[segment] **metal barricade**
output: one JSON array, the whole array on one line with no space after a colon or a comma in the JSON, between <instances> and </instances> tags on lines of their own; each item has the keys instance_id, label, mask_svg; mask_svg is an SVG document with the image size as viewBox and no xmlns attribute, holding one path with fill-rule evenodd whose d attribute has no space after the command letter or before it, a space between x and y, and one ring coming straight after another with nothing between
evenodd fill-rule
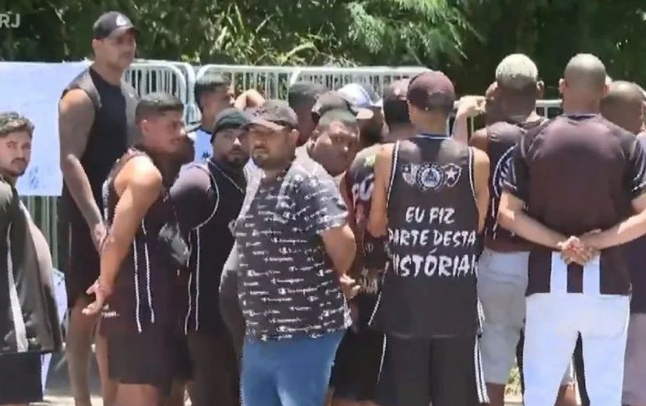
<instances>
[{"instance_id":1,"label":"metal barricade","mask_svg":"<svg viewBox=\"0 0 646 406\"><path fill-rule=\"evenodd\" d=\"M135 89L140 96L153 92L165 92L174 95L187 105L189 105L189 89L186 77L176 63L163 61L134 62L125 73L125 78Z\"/></svg>"},{"instance_id":2,"label":"metal barricade","mask_svg":"<svg viewBox=\"0 0 646 406\"><path fill-rule=\"evenodd\" d=\"M349 83L369 83L377 93L382 93L385 87L397 79L408 78L429 70L428 68L420 67L363 67L351 68L329 67L306 67L304 68L297 68L292 76L292 83L303 80L316 82L324 84L329 89L337 89Z\"/></svg>"}]
</instances>

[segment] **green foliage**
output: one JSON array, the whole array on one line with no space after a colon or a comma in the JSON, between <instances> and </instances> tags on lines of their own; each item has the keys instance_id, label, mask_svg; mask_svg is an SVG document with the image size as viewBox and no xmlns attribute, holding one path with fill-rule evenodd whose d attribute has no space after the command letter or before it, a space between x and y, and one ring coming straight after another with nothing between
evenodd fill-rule
<instances>
[{"instance_id":1,"label":"green foliage","mask_svg":"<svg viewBox=\"0 0 646 406\"><path fill-rule=\"evenodd\" d=\"M504 55L513 52L525 52L537 61L550 96L554 96L556 83L567 60L577 52L592 52L606 62L611 76L646 83L646 2L642 0L415 0L248 0L142 0L135 2L122 0L9 0L4 9L21 15L21 27L13 29L0 28L0 59L9 60L40 61L78 60L91 55L91 24L101 12L112 9L124 11L140 26L139 53L140 58L179 60L196 64L212 63L262 65L332 65L336 66L377 65L385 66L423 65L448 72L462 93L481 92L490 83L496 65Z\"/></svg>"}]
</instances>

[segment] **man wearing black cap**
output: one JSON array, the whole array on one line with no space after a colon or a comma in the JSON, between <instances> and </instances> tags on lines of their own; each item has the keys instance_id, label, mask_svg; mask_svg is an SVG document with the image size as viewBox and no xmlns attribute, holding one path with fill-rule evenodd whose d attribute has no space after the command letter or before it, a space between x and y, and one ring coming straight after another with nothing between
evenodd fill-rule
<instances>
[{"instance_id":1,"label":"man wearing black cap","mask_svg":"<svg viewBox=\"0 0 646 406\"><path fill-rule=\"evenodd\" d=\"M295 156L299 133L296 113L283 102L271 100L256 111L248 129L253 160L265 173L265 177L253 186L254 193L245 200L240 216L233 229L238 251L239 269L237 273L240 305L246 322L246 332L242 362L242 397L246 406L302 405L321 406L325 400L332 364L337 347L350 320L338 280L349 268L355 253L354 237L346 221L346 209L333 179L322 167L306 156Z\"/></svg>"},{"instance_id":2,"label":"man wearing black cap","mask_svg":"<svg viewBox=\"0 0 646 406\"><path fill-rule=\"evenodd\" d=\"M376 237L388 234L392 268L385 275L381 295L371 324L386 333L387 341L383 372L380 376L380 388L396 396L393 404L411 406L474 406L487 401L487 394L480 368L477 338L480 318L476 287L476 272L479 250L478 235L483 229L489 195L488 187L489 161L485 153L450 138L446 132L446 121L453 108L455 95L452 82L442 72L425 72L411 79L407 93L410 117L419 132L416 137L384 146L377 156L375 164L375 182L367 231Z\"/></svg>"},{"instance_id":3,"label":"man wearing black cap","mask_svg":"<svg viewBox=\"0 0 646 406\"><path fill-rule=\"evenodd\" d=\"M92 45L95 57L92 65L71 82L65 90L59 105L60 161L65 184L63 189L59 215L63 222L61 229L66 235L61 236L61 241L69 241L65 271L69 312L69 327L67 333L67 360L72 390L77 406L90 406L90 397L88 382L90 349L97 318L81 315L81 310L90 302L85 290L98 278L99 266L97 249L106 234L103 215L102 186L115 160L121 156L132 143L135 132L134 118L137 96L134 89L123 80L123 74L133 61L135 54L137 29L126 15L114 11L103 14L95 23ZM97 358L102 379L102 386L105 405L112 405L115 387L108 382L104 339L97 337Z\"/></svg>"},{"instance_id":4,"label":"man wearing black cap","mask_svg":"<svg viewBox=\"0 0 646 406\"><path fill-rule=\"evenodd\" d=\"M235 390L238 386L238 377L235 354L231 340L220 315L218 293L222 269L233 244L232 223L238 215L244 199L246 186L244 168L249 156L247 132L243 127L250 121L239 109L231 108L223 111L216 118L211 142L213 150L211 158L202 164L193 164L184 169L171 190L171 196L176 206L179 221L191 249L188 265L188 290L181 292L183 310L181 320L183 331L187 334L192 368L193 385L190 391L193 406L203 406L212 404L216 398L221 405L232 406L237 402ZM217 248L212 244L217 241Z\"/></svg>"},{"instance_id":5,"label":"man wearing black cap","mask_svg":"<svg viewBox=\"0 0 646 406\"><path fill-rule=\"evenodd\" d=\"M299 141L299 145L303 144L308 140L316 125L313 121L311 111L319 95L327 91L324 85L312 82L304 81L294 83L289 87L288 96L288 105L296 112L298 119L298 128L300 136Z\"/></svg>"}]
</instances>

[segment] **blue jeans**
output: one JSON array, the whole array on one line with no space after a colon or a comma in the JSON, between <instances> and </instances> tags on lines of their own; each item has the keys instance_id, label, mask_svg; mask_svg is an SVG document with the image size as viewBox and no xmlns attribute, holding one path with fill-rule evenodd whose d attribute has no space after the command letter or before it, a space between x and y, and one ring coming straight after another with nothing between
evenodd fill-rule
<instances>
[{"instance_id":1,"label":"blue jeans","mask_svg":"<svg viewBox=\"0 0 646 406\"><path fill-rule=\"evenodd\" d=\"M243 406L322 406L325 400L332 368L337 348L344 334L345 329L316 338L304 336L291 339L266 341L253 340L247 337L244 342L241 381Z\"/></svg>"}]
</instances>

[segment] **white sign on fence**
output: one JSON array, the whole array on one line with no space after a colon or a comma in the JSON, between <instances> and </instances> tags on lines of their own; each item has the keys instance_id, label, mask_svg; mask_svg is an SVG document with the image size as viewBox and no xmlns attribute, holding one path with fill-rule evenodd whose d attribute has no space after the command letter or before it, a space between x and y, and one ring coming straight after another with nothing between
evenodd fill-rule
<instances>
[{"instance_id":1,"label":"white sign on fence","mask_svg":"<svg viewBox=\"0 0 646 406\"><path fill-rule=\"evenodd\" d=\"M62 176L59 165L58 112L58 102L65 87L88 66L88 62L64 63L28 63L0 62L0 112L16 111L30 119L35 126L31 162L24 176L19 179L17 187L22 196L60 196L62 187Z\"/></svg>"}]
</instances>

